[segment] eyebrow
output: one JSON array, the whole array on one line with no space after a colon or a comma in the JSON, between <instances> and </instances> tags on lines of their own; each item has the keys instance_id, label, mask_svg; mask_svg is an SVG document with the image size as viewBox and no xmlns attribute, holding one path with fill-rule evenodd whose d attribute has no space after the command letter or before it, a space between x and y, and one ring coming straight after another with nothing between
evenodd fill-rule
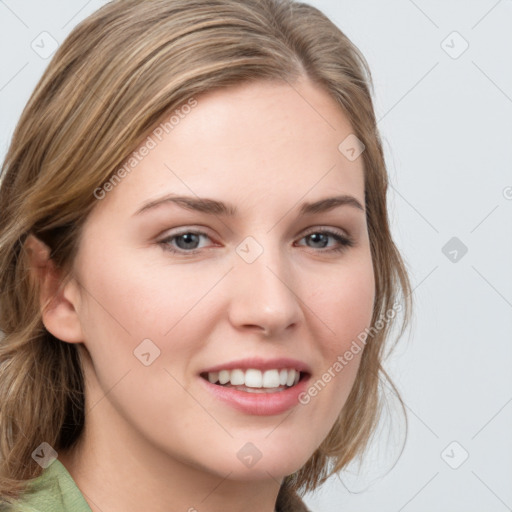
<instances>
[{"instance_id":1,"label":"eyebrow","mask_svg":"<svg viewBox=\"0 0 512 512\"><path fill-rule=\"evenodd\" d=\"M237 208L231 204L208 198L203 198L188 196L179 196L170 194L148 202L136 211L134 215L138 215L158 207L164 204L176 204L185 209L213 215L219 215L229 217L236 216L238 212ZM307 202L303 203L299 211L299 215L303 216L326 212L339 207L348 206L355 208L364 212L364 208L360 202L354 197L349 195L340 195L338 196L324 198L314 202Z\"/></svg>"}]
</instances>

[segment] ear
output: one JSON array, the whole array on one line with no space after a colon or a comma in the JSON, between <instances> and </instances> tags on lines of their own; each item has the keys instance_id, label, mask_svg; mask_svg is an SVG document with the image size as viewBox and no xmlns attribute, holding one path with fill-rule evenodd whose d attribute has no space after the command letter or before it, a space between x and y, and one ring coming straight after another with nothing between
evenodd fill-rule
<instances>
[{"instance_id":1,"label":"ear","mask_svg":"<svg viewBox=\"0 0 512 512\"><path fill-rule=\"evenodd\" d=\"M61 274L50 257L50 249L46 244L30 233L27 238L24 246L29 262L31 276L39 285L39 301L42 319L45 328L57 338L63 341L73 343L79 343L83 341L83 335L76 306L78 305L79 296L77 283L74 279L70 279L63 283Z\"/></svg>"}]
</instances>

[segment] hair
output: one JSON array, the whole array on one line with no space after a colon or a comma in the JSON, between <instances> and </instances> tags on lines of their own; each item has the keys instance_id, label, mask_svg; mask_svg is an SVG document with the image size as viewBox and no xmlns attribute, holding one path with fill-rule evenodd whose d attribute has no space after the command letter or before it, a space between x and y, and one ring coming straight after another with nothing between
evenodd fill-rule
<instances>
[{"instance_id":1,"label":"hair","mask_svg":"<svg viewBox=\"0 0 512 512\"><path fill-rule=\"evenodd\" d=\"M53 263L65 275L69 275L79 244L82 225L97 202L95 191L108 181L163 116L205 92L257 80L285 81L292 84L304 76L328 93L347 116L355 135L365 144L363 157L366 213L375 279L375 297L372 326L400 300L404 307L400 337L410 317L411 295L407 271L391 235L387 211L388 178L372 101L372 79L368 65L357 47L318 8L291 0L116 0L105 5L75 27L56 52L30 98L17 125L2 168L0 187L0 383L0 498L11 499L23 491L28 481L40 475L41 468L30 455L44 440L57 450L71 448L82 433L85 418L84 384L80 354L76 344L63 342L46 331L42 322L38 280L33 277L24 245L30 233L48 245ZM281 486L299 492L311 491L363 453L376 427L381 407L380 386L385 379L400 396L383 367L384 347L395 321L387 321L382 329L375 328L363 351L356 379L345 404L329 434L301 469L285 478Z\"/></svg>"}]
</instances>

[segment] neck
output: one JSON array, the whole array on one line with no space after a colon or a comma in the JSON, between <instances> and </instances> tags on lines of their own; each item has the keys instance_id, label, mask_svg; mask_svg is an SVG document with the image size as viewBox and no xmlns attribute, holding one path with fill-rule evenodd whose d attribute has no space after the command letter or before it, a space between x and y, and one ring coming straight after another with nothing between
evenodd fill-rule
<instances>
[{"instance_id":1,"label":"neck","mask_svg":"<svg viewBox=\"0 0 512 512\"><path fill-rule=\"evenodd\" d=\"M183 511L192 512L212 512L220 510L227 512L274 512L281 481L271 478L247 481L232 480L229 474L216 474L199 467L194 467L171 457L155 447L141 446L127 440L123 434L114 428L109 433L116 432L116 443L104 432L93 432L94 426L88 423L79 441L71 451L59 451L59 459L68 471L85 498L93 512L138 512L143 509L155 512Z\"/></svg>"}]
</instances>

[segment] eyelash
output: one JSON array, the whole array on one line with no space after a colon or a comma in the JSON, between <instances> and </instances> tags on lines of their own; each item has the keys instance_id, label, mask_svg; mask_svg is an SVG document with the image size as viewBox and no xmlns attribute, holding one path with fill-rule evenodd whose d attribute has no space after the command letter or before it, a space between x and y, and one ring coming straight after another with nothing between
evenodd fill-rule
<instances>
[{"instance_id":1,"label":"eyelash","mask_svg":"<svg viewBox=\"0 0 512 512\"><path fill-rule=\"evenodd\" d=\"M328 235L335 239L340 244L336 247L327 249L320 249L319 252L330 253L339 253L343 252L349 248L354 246L354 242L353 239L339 232L320 228L321 229L316 229L305 234L300 240L305 238L314 234L321 234ZM164 250L168 251L174 254L185 255L195 255L203 249L186 250L173 248L169 243L173 240L187 234L202 235L210 238L205 232L190 229L189 230L178 232L180 233L175 233L158 242Z\"/></svg>"}]
</instances>

